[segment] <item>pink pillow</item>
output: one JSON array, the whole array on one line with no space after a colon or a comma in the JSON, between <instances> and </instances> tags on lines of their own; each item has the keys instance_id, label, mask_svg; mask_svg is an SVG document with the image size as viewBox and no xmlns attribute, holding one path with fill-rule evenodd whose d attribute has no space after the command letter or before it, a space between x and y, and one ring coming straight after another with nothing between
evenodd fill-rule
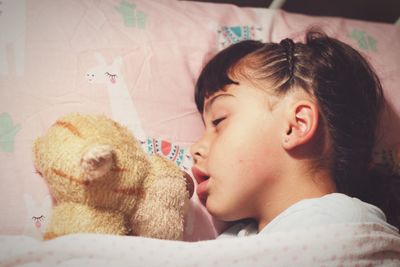
<instances>
[{"instance_id":1,"label":"pink pillow","mask_svg":"<svg viewBox=\"0 0 400 267\"><path fill-rule=\"evenodd\" d=\"M179 146L187 155L190 145L199 137L203 130L201 118L196 109L193 97L194 84L204 63L219 50L233 43L246 39L255 39L265 41L277 41L288 36L299 38L307 26L317 23L322 24L327 33L344 40L359 49L371 59L381 76L394 114L400 114L400 91L395 88L400 83L399 66L400 32L397 27L392 25L332 18L322 18L299 15L259 8L240 8L233 5L202 3L168 0L151 1L143 0L131 1L127 0L77 1L25 0L21 1L6 1L1 5L0 28L2 34L0 38L0 165L1 182L0 197L2 215L0 219L0 234L24 234L41 238L52 204L46 184L34 170L31 153L33 140L44 133L57 118L70 112L105 114L135 129L144 136L170 142L169 146ZM215 238L228 224L212 219L196 196L192 200L186 222L185 240L192 241ZM399 141L399 128L392 127L382 145L390 145ZM181 166L190 171L190 160ZM164 154L168 157L169 150L165 149Z\"/></svg>"}]
</instances>

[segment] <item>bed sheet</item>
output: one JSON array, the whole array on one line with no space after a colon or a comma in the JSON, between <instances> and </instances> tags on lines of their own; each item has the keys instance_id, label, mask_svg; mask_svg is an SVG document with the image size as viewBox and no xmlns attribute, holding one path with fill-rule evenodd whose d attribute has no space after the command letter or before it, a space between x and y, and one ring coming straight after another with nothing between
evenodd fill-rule
<instances>
[{"instance_id":1,"label":"bed sheet","mask_svg":"<svg viewBox=\"0 0 400 267\"><path fill-rule=\"evenodd\" d=\"M41 242L26 236L0 237L0 244L7 244L7 247L0 246L0 265L9 267L14 266L105 266L175 266L273 266L277 267L290 266L373 266L396 267L400 265L400 238L399 234L378 225L370 224L343 224L305 229L288 232L278 232L264 235L194 242L190 242L159 240L140 237L112 236L88 234L79 234L61 237L50 241Z\"/></svg>"},{"instance_id":2,"label":"bed sheet","mask_svg":"<svg viewBox=\"0 0 400 267\"><path fill-rule=\"evenodd\" d=\"M41 239L52 204L46 185L34 169L31 152L33 140L44 133L57 118L71 112L104 114L129 126L136 133L156 142L163 148L161 153L167 157L173 147L180 147L188 160L180 166L190 173L191 160L188 148L199 136L203 129L201 118L197 112L193 98L194 83L205 62L219 50L233 43L246 39L277 42L286 37L302 40L305 29L312 25L318 25L329 34L346 42L358 49L369 58L381 77L389 104L377 153L377 159L399 166L400 100L400 54L400 27L393 25L335 18L313 17L260 8L241 8L231 5L165 0L150 1L142 0L2 0L0 7L0 202L0 234L24 235ZM185 241L214 239L227 225L212 218L194 195L186 218Z\"/></svg>"}]
</instances>

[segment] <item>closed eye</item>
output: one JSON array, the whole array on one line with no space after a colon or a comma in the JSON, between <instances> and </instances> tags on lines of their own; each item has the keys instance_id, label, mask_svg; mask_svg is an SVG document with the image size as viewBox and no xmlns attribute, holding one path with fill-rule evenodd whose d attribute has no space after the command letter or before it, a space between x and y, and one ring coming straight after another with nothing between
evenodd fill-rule
<instances>
[{"instance_id":1,"label":"closed eye","mask_svg":"<svg viewBox=\"0 0 400 267\"><path fill-rule=\"evenodd\" d=\"M112 78L116 78L119 77L115 74L112 74L108 72L104 73L109 77Z\"/></svg>"},{"instance_id":2,"label":"closed eye","mask_svg":"<svg viewBox=\"0 0 400 267\"><path fill-rule=\"evenodd\" d=\"M42 215L38 217L34 216L31 218L36 221L41 221L46 217Z\"/></svg>"},{"instance_id":3,"label":"closed eye","mask_svg":"<svg viewBox=\"0 0 400 267\"><path fill-rule=\"evenodd\" d=\"M226 117L222 117L217 119L216 119L212 121L212 123L214 127L218 126L219 122L220 124L225 118L226 120Z\"/></svg>"}]
</instances>

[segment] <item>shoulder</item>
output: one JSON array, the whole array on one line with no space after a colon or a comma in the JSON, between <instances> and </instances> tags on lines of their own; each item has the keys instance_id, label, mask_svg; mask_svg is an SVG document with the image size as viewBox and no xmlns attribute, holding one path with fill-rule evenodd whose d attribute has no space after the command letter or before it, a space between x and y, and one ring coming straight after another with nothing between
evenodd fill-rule
<instances>
[{"instance_id":1,"label":"shoulder","mask_svg":"<svg viewBox=\"0 0 400 267\"><path fill-rule=\"evenodd\" d=\"M323 225L337 224L342 223L375 223L387 225L385 216L379 208L364 202L356 198L350 197L344 194L336 193L332 193L319 198L306 199L298 202L290 207L279 215L266 226L260 233L265 233L279 231L288 231L301 228L312 227Z\"/></svg>"},{"instance_id":2,"label":"shoulder","mask_svg":"<svg viewBox=\"0 0 400 267\"><path fill-rule=\"evenodd\" d=\"M322 197L318 199L314 199L310 201L310 206L317 210L325 209L325 213L328 213L334 220L334 222L349 223L386 223L386 218L382 210L375 206L368 203L364 202L357 198L348 196L344 194L338 193L333 193Z\"/></svg>"}]
</instances>

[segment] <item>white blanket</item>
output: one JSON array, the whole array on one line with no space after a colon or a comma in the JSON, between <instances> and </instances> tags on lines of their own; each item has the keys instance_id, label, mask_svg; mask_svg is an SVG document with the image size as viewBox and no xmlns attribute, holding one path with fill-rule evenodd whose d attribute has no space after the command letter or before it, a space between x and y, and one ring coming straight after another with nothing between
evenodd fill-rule
<instances>
[{"instance_id":1,"label":"white blanket","mask_svg":"<svg viewBox=\"0 0 400 267\"><path fill-rule=\"evenodd\" d=\"M230 239L203 241L191 243L187 242L159 240L139 237L82 234L66 236L49 241L39 241L26 236L0 236L0 260L1 266L133 266L265 266L394 266L400 266L400 235L392 230L373 224L346 224L282 233L277 233Z\"/></svg>"}]
</instances>

